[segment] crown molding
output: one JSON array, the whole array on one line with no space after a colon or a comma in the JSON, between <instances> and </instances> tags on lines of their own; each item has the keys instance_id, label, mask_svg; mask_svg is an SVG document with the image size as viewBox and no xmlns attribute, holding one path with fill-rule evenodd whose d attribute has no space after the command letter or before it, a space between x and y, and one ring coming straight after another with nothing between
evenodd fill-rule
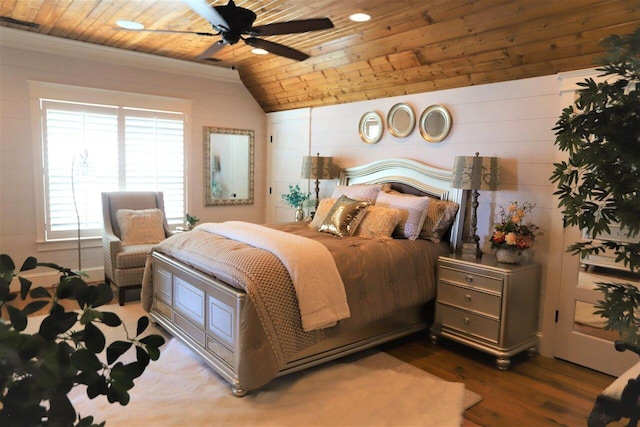
<instances>
[{"instance_id":1,"label":"crown molding","mask_svg":"<svg viewBox=\"0 0 640 427\"><path fill-rule=\"evenodd\" d=\"M601 73L595 68L591 68L587 69L583 69L558 73L558 79L561 83L560 92L571 91L575 91L581 89L578 85L579 82L584 82L588 78L593 78L597 81L602 79L598 77Z\"/></svg>"},{"instance_id":2,"label":"crown molding","mask_svg":"<svg viewBox=\"0 0 640 427\"><path fill-rule=\"evenodd\" d=\"M0 27L0 46L10 48L32 51L47 54L53 54L86 60L97 61L112 64L120 63L139 68L205 78L213 80L229 82L241 82L238 72L235 70L143 53L72 40L4 27Z\"/></svg>"}]
</instances>

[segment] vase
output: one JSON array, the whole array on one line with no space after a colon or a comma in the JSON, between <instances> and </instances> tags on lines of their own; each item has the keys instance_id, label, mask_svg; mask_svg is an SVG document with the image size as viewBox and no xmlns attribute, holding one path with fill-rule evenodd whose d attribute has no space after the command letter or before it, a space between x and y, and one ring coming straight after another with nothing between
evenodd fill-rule
<instances>
[{"instance_id":1,"label":"vase","mask_svg":"<svg viewBox=\"0 0 640 427\"><path fill-rule=\"evenodd\" d=\"M501 248L496 250L496 258L498 262L502 263L513 264L517 264L521 263L524 255L525 250L517 249L507 249Z\"/></svg>"},{"instance_id":2,"label":"vase","mask_svg":"<svg viewBox=\"0 0 640 427\"><path fill-rule=\"evenodd\" d=\"M304 210L301 206L297 208L295 212L295 220L296 222L303 221L305 217L305 213Z\"/></svg>"}]
</instances>

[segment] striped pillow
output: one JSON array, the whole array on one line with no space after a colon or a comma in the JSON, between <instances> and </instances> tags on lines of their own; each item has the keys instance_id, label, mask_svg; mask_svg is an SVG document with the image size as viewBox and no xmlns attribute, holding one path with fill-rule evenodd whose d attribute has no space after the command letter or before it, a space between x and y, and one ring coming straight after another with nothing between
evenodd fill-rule
<instances>
[{"instance_id":1,"label":"striped pillow","mask_svg":"<svg viewBox=\"0 0 640 427\"><path fill-rule=\"evenodd\" d=\"M400 213L398 223L394 231L393 237L402 238L413 240L419 237L427 212L427 207L431 198L427 196L423 197L398 193L391 193L379 192L375 205L378 206L399 209Z\"/></svg>"}]
</instances>

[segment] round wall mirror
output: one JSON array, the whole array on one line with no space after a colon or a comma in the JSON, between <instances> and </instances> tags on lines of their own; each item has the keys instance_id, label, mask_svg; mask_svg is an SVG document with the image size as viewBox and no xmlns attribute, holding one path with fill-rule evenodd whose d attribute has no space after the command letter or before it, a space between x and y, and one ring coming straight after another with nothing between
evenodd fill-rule
<instances>
[{"instance_id":1,"label":"round wall mirror","mask_svg":"<svg viewBox=\"0 0 640 427\"><path fill-rule=\"evenodd\" d=\"M369 144L373 144L377 143L380 139L383 133L383 124L381 116L377 113L372 111L364 114L361 119L359 125L359 133L360 137L364 143Z\"/></svg>"},{"instance_id":2,"label":"round wall mirror","mask_svg":"<svg viewBox=\"0 0 640 427\"><path fill-rule=\"evenodd\" d=\"M403 138L408 136L413 130L415 126L415 114L412 108L407 103L400 103L393 106L390 110L387 117L387 124L389 131L393 136Z\"/></svg>"},{"instance_id":3,"label":"round wall mirror","mask_svg":"<svg viewBox=\"0 0 640 427\"><path fill-rule=\"evenodd\" d=\"M439 142L445 139L451 128L452 122L451 117L447 109L441 105L433 105L425 109L420 118L419 125L420 133L425 140L429 142Z\"/></svg>"}]
</instances>

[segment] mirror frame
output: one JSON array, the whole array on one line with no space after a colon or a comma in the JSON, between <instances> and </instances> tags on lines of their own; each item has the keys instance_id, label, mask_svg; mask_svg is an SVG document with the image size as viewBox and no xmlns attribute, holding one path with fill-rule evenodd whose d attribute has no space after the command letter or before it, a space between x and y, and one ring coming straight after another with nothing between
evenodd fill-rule
<instances>
[{"instance_id":1,"label":"mirror frame","mask_svg":"<svg viewBox=\"0 0 640 427\"><path fill-rule=\"evenodd\" d=\"M205 206L227 205L242 205L254 203L254 170L255 132L252 130L246 130L215 127L205 127L203 132L204 154L204 202ZM249 139L249 179L248 198L240 199L236 198L230 199L221 199L213 198L211 192L211 136L214 134L248 135Z\"/></svg>"},{"instance_id":2,"label":"mirror frame","mask_svg":"<svg viewBox=\"0 0 640 427\"><path fill-rule=\"evenodd\" d=\"M395 137L404 138L410 135L414 129L416 124L416 120L415 113L411 106L405 103L398 103L391 108L388 114L387 119L387 127L390 133ZM409 115L409 119L410 123L405 129L399 129L396 116L400 112L405 112Z\"/></svg>"},{"instance_id":3,"label":"mirror frame","mask_svg":"<svg viewBox=\"0 0 640 427\"><path fill-rule=\"evenodd\" d=\"M449 112L443 105L431 105L425 109L421 115L419 122L419 127L422 137L428 142L435 143L440 142L446 138L450 131L452 126L452 120ZM431 113L438 113L443 116L444 122L443 130L438 134L431 134L427 128L427 119Z\"/></svg>"},{"instance_id":4,"label":"mirror frame","mask_svg":"<svg viewBox=\"0 0 640 427\"><path fill-rule=\"evenodd\" d=\"M358 128L360 137L363 142L367 144L374 144L378 142L381 138L384 132L384 125L382 117L375 111L371 111L366 113L361 117ZM377 120L380 126L377 135L372 136L368 136L365 129L366 122L373 118Z\"/></svg>"}]
</instances>

